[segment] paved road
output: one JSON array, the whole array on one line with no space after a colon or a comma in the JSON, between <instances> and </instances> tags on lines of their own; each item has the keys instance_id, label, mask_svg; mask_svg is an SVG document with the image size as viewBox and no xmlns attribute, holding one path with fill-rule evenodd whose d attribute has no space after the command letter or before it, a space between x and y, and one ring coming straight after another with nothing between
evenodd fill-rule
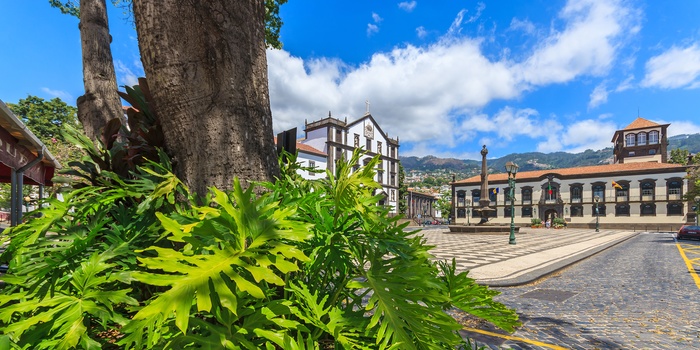
<instances>
[{"instance_id":1,"label":"paved road","mask_svg":"<svg viewBox=\"0 0 700 350\"><path fill-rule=\"evenodd\" d=\"M680 250L670 233L643 233L565 269L544 280L523 286L495 288L503 292L497 299L518 311L524 324L512 337L519 338L514 340L471 334L492 348L535 349L557 348L552 345L575 349L700 349L700 283L696 274L690 273L687 264L695 264L694 270L700 273L700 241L680 241Z\"/></svg>"}]
</instances>

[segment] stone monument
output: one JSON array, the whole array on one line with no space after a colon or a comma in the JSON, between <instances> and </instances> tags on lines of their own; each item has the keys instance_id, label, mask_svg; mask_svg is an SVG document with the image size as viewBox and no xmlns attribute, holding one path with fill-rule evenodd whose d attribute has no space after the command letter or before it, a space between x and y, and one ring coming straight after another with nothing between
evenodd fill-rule
<instances>
[{"instance_id":1,"label":"stone monument","mask_svg":"<svg viewBox=\"0 0 700 350\"><path fill-rule=\"evenodd\" d=\"M488 188L488 174L486 157L488 153L488 150L484 144L481 151L482 159L481 182L480 196L479 203L479 208L473 209L478 212L481 219L478 225L482 225L488 222L489 213L494 212L496 209L489 207L490 202Z\"/></svg>"}]
</instances>

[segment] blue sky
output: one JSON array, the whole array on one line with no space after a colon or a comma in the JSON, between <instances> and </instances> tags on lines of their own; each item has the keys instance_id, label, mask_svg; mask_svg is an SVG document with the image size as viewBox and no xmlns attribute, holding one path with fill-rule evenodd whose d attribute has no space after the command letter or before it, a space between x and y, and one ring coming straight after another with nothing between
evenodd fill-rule
<instances>
[{"instance_id":1,"label":"blue sky","mask_svg":"<svg viewBox=\"0 0 700 350\"><path fill-rule=\"evenodd\" d=\"M297 126L302 131L304 120L313 121L329 115L354 121L362 116L369 100L371 113L389 135L401 139L401 154L479 159L481 144L487 145L493 158L517 152L579 151L609 147L613 132L629 124L638 116L660 123L670 123L669 136L700 131L700 0L653 1L443 1L327 1L291 0L281 8L283 50L268 50L270 93L275 132ZM0 15L0 100L13 103L29 94L47 98L60 97L72 104L83 91L78 19L61 14L44 0L8 1ZM132 84L142 73L135 31L120 9L109 6L113 52L119 85Z\"/></svg>"}]
</instances>

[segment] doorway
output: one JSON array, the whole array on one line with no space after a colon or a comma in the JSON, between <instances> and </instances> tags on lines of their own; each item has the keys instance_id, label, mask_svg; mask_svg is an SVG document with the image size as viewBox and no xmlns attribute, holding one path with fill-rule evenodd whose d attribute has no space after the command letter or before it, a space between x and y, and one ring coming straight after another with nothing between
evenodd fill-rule
<instances>
[{"instance_id":1,"label":"doorway","mask_svg":"<svg viewBox=\"0 0 700 350\"><path fill-rule=\"evenodd\" d=\"M545 222L549 220L551 221L549 222L553 222L555 217L556 218L559 217L559 214L557 210L553 209L549 209L545 211L543 221Z\"/></svg>"}]
</instances>

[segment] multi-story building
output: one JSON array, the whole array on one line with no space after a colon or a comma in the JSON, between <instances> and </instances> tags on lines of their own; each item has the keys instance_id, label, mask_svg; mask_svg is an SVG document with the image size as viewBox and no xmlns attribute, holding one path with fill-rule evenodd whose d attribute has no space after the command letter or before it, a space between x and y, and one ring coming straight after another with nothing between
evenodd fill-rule
<instances>
[{"instance_id":1,"label":"multi-story building","mask_svg":"<svg viewBox=\"0 0 700 350\"><path fill-rule=\"evenodd\" d=\"M677 230L681 224L694 221L695 215L690 209L693 204L682 199L692 185L686 178L687 166L667 163L666 132L668 124L661 125L642 118L638 118L623 130L618 130L613 137L615 164L517 172L514 193L514 220L517 225L529 225L533 217L543 221L557 217L565 219L569 226L593 228L598 221L600 227L615 228L629 228L641 230ZM481 196L489 196L491 207L496 209L489 221L494 223L505 224L510 223L512 210L506 173L488 175L488 194L481 194L481 179L480 175L452 183L453 201L457 223L467 223L467 214L474 218L479 217L478 207Z\"/></svg>"},{"instance_id":2,"label":"multi-story building","mask_svg":"<svg viewBox=\"0 0 700 350\"><path fill-rule=\"evenodd\" d=\"M394 214L398 213L399 145L399 139L390 137L384 132L371 114L367 113L357 120L348 123L347 118L343 120L333 118L329 113L328 117L317 121L305 122L304 138L297 141L298 161L304 166L316 167L320 170L327 170L334 171L336 162L341 159L349 159L355 149L361 148L368 152L360 158L361 165L367 164L372 157L380 155L376 178L377 182L382 185L382 194L385 198L378 204L390 207L390 212ZM326 175L322 173L315 175L311 173L302 175L308 179L319 178Z\"/></svg>"}]
</instances>

